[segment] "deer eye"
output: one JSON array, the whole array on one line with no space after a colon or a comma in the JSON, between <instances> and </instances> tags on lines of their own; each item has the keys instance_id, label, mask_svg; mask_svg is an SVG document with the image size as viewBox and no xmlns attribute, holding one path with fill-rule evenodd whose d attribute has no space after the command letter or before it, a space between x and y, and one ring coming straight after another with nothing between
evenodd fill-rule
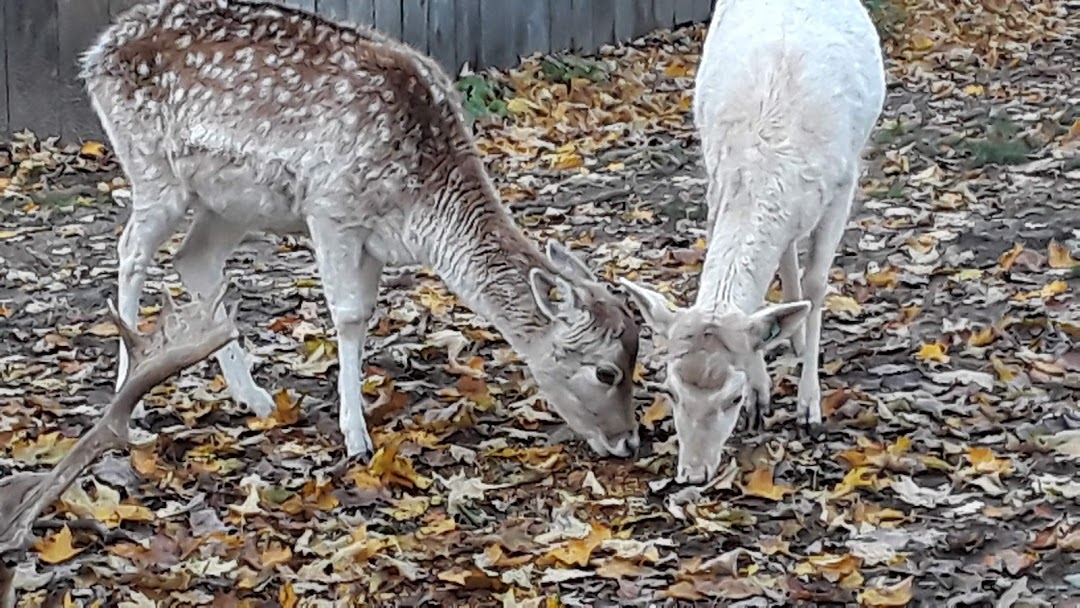
<instances>
[{"instance_id":1,"label":"deer eye","mask_svg":"<svg viewBox=\"0 0 1080 608\"><path fill-rule=\"evenodd\" d=\"M596 378L599 383L609 386L615 386L621 378L622 374L620 370L614 367L608 366L601 366L596 368Z\"/></svg>"}]
</instances>

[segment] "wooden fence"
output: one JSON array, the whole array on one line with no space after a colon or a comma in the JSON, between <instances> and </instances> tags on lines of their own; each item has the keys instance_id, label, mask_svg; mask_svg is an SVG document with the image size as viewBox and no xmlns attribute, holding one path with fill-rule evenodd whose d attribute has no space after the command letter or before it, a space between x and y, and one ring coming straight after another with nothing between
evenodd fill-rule
<instances>
[{"instance_id":1,"label":"wooden fence","mask_svg":"<svg viewBox=\"0 0 1080 608\"><path fill-rule=\"evenodd\" d=\"M371 25L432 55L453 73L466 63L476 67L514 65L521 55L569 49L589 53L605 44L628 40L659 28L708 19L712 0L281 0L288 4L343 20ZM40 136L62 135L67 141L101 137L101 130L78 78L77 58L114 16L141 0L0 0L0 139L27 127Z\"/></svg>"}]
</instances>

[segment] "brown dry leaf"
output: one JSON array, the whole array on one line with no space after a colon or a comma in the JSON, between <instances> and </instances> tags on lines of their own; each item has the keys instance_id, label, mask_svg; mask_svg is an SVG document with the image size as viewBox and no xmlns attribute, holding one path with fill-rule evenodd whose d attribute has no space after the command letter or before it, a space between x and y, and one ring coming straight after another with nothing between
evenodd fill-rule
<instances>
[{"instance_id":1,"label":"brown dry leaf","mask_svg":"<svg viewBox=\"0 0 1080 608\"><path fill-rule=\"evenodd\" d=\"M299 600L295 590L291 582L285 582L280 588L278 594L278 602L281 608L295 608L298 604Z\"/></svg>"},{"instance_id":2,"label":"brown dry leaf","mask_svg":"<svg viewBox=\"0 0 1080 608\"><path fill-rule=\"evenodd\" d=\"M641 423L648 429L653 430L659 422L670 416L671 411L669 398L665 395L661 394L657 394L652 403L644 412L641 419Z\"/></svg>"},{"instance_id":3,"label":"brown dry leaf","mask_svg":"<svg viewBox=\"0 0 1080 608\"><path fill-rule=\"evenodd\" d=\"M293 555L292 550L287 546L281 545L277 543L273 543L260 553L260 561L263 568L270 568L278 565L287 564Z\"/></svg>"},{"instance_id":4,"label":"brown dry leaf","mask_svg":"<svg viewBox=\"0 0 1080 608\"><path fill-rule=\"evenodd\" d=\"M875 287L882 288L894 288L899 284L898 277L898 273L896 268L890 267L889 268L866 274L866 279L869 284Z\"/></svg>"},{"instance_id":5,"label":"brown dry leaf","mask_svg":"<svg viewBox=\"0 0 1080 608\"><path fill-rule=\"evenodd\" d=\"M877 608L888 607L900 607L908 605L912 600L912 589L914 577L909 577L895 584L883 587L873 587L865 589L859 596L860 603L864 606Z\"/></svg>"},{"instance_id":6,"label":"brown dry leaf","mask_svg":"<svg viewBox=\"0 0 1080 608\"><path fill-rule=\"evenodd\" d=\"M294 425L300 419L301 411L300 405L304 398L302 394L296 401L292 400L287 389L281 389L273 395L275 409L268 418L249 418L246 425L252 430L263 431L282 426Z\"/></svg>"},{"instance_id":7,"label":"brown dry leaf","mask_svg":"<svg viewBox=\"0 0 1080 608\"><path fill-rule=\"evenodd\" d=\"M779 501L783 499L785 495L794 493L794 488L784 485L776 485L773 481L773 472L771 468L758 468L749 475L743 490L748 495L767 499L775 501Z\"/></svg>"},{"instance_id":8,"label":"brown dry leaf","mask_svg":"<svg viewBox=\"0 0 1080 608\"><path fill-rule=\"evenodd\" d=\"M40 435L30 442L23 442L15 444L11 451L12 457L16 460L24 463L53 465L59 463L77 442L77 438L65 437L59 432L48 432Z\"/></svg>"},{"instance_id":9,"label":"brown dry leaf","mask_svg":"<svg viewBox=\"0 0 1080 608\"><path fill-rule=\"evenodd\" d=\"M826 580L835 583L857 571L862 565L862 560L856 556L849 554L844 555L828 554L808 556L804 561L797 564L795 568L795 573L802 576L815 574L823 576Z\"/></svg>"},{"instance_id":10,"label":"brown dry leaf","mask_svg":"<svg viewBox=\"0 0 1080 608\"><path fill-rule=\"evenodd\" d=\"M87 329L85 333L100 337L114 337L119 336L119 331L117 327L114 323L106 321L94 325Z\"/></svg>"},{"instance_id":11,"label":"brown dry leaf","mask_svg":"<svg viewBox=\"0 0 1080 608\"><path fill-rule=\"evenodd\" d=\"M1001 255L998 262L999 266L1002 270L1007 272L1011 270L1017 259L1024 250L1023 245L1016 243L1018 244L1014 244L1013 248Z\"/></svg>"},{"instance_id":12,"label":"brown dry leaf","mask_svg":"<svg viewBox=\"0 0 1080 608\"><path fill-rule=\"evenodd\" d=\"M1055 240L1051 240L1049 247L1048 263L1051 269L1071 269L1080 263L1072 257L1070 249L1060 244Z\"/></svg>"},{"instance_id":13,"label":"brown dry leaf","mask_svg":"<svg viewBox=\"0 0 1080 608\"><path fill-rule=\"evenodd\" d=\"M582 567L587 565L592 554L604 541L611 538L611 529L599 524L592 524L590 533L586 538L570 540L547 553L546 558L554 563L564 567L570 567L575 566Z\"/></svg>"},{"instance_id":14,"label":"brown dry leaf","mask_svg":"<svg viewBox=\"0 0 1080 608\"><path fill-rule=\"evenodd\" d=\"M73 545L73 535L66 524L62 529L34 543L34 547L42 561L51 564L61 563L81 553L84 549L76 549Z\"/></svg>"},{"instance_id":15,"label":"brown dry leaf","mask_svg":"<svg viewBox=\"0 0 1080 608\"><path fill-rule=\"evenodd\" d=\"M858 317L862 313L863 309L861 305L852 297L833 294L826 297L825 308L834 313L846 313L854 317Z\"/></svg>"},{"instance_id":16,"label":"brown dry leaf","mask_svg":"<svg viewBox=\"0 0 1080 608\"><path fill-rule=\"evenodd\" d=\"M612 579L638 579L646 575L650 569L629 560L617 558L612 558L603 562L600 566L596 568L596 572L600 577Z\"/></svg>"},{"instance_id":17,"label":"brown dry leaf","mask_svg":"<svg viewBox=\"0 0 1080 608\"><path fill-rule=\"evenodd\" d=\"M425 489L431 486L432 480L419 474L416 470L411 460L399 454L400 446L404 439L402 436L394 436L388 443L379 449L366 467L358 467L349 472L348 476L358 487L373 489L395 485L403 487Z\"/></svg>"},{"instance_id":18,"label":"brown dry leaf","mask_svg":"<svg viewBox=\"0 0 1080 608\"><path fill-rule=\"evenodd\" d=\"M990 448L980 447L968 448L967 457L973 468L978 473L1007 475L1012 472L1013 467L1010 460L995 457L994 453Z\"/></svg>"}]
</instances>

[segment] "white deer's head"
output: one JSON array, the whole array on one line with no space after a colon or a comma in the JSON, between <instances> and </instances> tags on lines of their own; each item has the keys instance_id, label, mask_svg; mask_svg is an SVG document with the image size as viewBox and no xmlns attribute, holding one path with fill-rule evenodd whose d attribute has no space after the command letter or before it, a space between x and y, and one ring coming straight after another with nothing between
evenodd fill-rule
<instances>
[{"instance_id":1,"label":"white deer's head","mask_svg":"<svg viewBox=\"0 0 1080 608\"><path fill-rule=\"evenodd\" d=\"M713 311L694 308L671 309L664 295L623 279L622 283L635 299L654 334L666 339L664 362L667 374L666 383L674 399L673 414L679 445L676 481L686 483L702 483L713 478L720 468L724 447L736 426L744 404L756 398L748 373L761 356L796 330L811 309L808 301L776 305L768 304L749 315L737 310ZM778 324L781 331L773 331Z\"/></svg>"}]
</instances>

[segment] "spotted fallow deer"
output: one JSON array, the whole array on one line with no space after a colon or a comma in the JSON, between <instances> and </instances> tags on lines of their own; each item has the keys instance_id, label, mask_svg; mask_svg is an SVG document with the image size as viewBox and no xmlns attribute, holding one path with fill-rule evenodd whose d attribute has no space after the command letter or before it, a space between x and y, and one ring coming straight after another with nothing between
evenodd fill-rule
<instances>
[{"instance_id":1,"label":"spotted fallow deer","mask_svg":"<svg viewBox=\"0 0 1080 608\"><path fill-rule=\"evenodd\" d=\"M719 0L714 10L696 79L694 117L700 136L707 175L708 247L696 300L690 308L671 310L664 295L625 281L655 333L666 338L666 381L675 401L675 423L679 444L677 479L697 483L714 477L722 461L723 449L745 407L755 427L770 405L771 385L763 354L787 338L803 359L798 392L798 419L812 427L822 423L818 360L823 305L831 266L848 218L861 168L860 156L883 107L885 84L878 34L859 0ZM785 304L763 305L766 293L779 267ZM805 238L809 247L804 272L800 278L797 244Z\"/></svg>"},{"instance_id":2,"label":"spotted fallow deer","mask_svg":"<svg viewBox=\"0 0 1080 608\"><path fill-rule=\"evenodd\" d=\"M122 320L133 325L139 311L138 301L153 255L190 209L195 217L173 262L192 297L203 298L223 282L227 258L249 232L299 233L309 236L339 343L340 424L348 455L361 458L372 451L361 394L363 346L384 265L424 264L432 268L466 305L490 320L527 363L551 407L600 454L628 455L638 447L631 376L637 356L639 330L628 310L577 257L551 240L543 254L506 213L483 165L451 79L431 58L373 31L269 3L234 0L154 0L122 13L83 56L83 73L92 103L132 184L132 210L119 244L118 302ZM254 382L242 348L233 342L216 355L233 398L263 416L273 408L271 396ZM119 383L123 382L127 355L122 350Z\"/></svg>"}]
</instances>

